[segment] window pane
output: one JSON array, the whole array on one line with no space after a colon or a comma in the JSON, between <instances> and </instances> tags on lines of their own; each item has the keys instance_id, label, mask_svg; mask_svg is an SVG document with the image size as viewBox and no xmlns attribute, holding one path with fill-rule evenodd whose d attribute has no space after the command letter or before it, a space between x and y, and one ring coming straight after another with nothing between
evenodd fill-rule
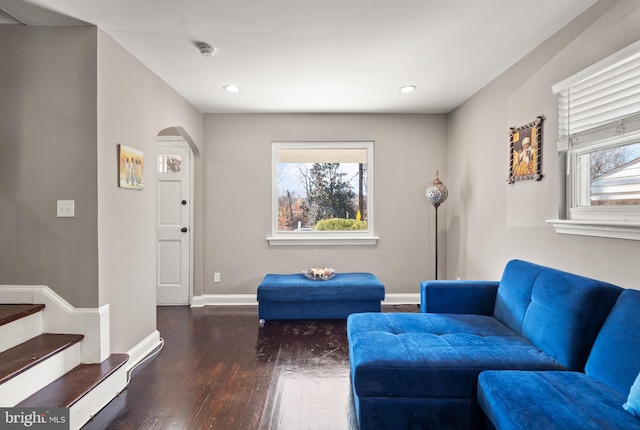
<instances>
[{"instance_id":1,"label":"window pane","mask_svg":"<svg viewBox=\"0 0 640 430\"><path fill-rule=\"evenodd\" d=\"M360 156L352 157L343 152L334 159L348 160L340 162L304 162L300 161L282 162L280 160L300 160L301 158L291 156L291 149L287 156L279 157L277 173L278 218L277 231L367 230L367 176L368 171L366 162L354 162L349 160L360 161ZM312 156L318 160L326 161L335 150L318 150L321 152ZM366 161L366 149L364 153Z\"/></svg>"},{"instance_id":2,"label":"window pane","mask_svg":"<svg viewBox=\"0 0 640 430\"><path fill-rule=\"evenodd\" d=\"M158 155L158 173L177 173L181 171L181 155Z\"/></svg>"},{"instance_id":3,"label":"window pane","mask_svg":"<svg viewBox=\"0 0 640 430\"><path fill-rule=\"evenodd\" d=\"M588 159L590 184L589 189L590 197L587 204L594 206L612 205L640 205L640 142L628 145L616 147L584 154L579 156L579 164L583 164Z\"/></svg>"}]
</instances>

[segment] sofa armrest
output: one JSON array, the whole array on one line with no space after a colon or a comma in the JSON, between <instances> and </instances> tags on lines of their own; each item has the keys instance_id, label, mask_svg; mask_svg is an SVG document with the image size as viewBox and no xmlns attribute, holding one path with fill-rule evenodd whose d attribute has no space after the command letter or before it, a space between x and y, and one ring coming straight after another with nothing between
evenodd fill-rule
<instances>
[{"instance_id":1,"label":"sofa armrest","mask_svg":"<svg viewBox=\"0 0 640 430\"><path fill-rule=\"evenodd\" d=\"M421 303L421 312L436 313L470 314L487 315L493 315L499 281L479 281L443 280L439 281L435 281L424 281L420 283Z\"/></svg>"}]
</instances>

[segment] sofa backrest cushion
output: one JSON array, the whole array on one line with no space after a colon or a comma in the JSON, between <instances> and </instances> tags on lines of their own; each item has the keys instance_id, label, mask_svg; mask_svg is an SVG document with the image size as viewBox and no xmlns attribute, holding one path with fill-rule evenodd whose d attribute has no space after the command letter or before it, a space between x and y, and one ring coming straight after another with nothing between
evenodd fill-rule
<instances>
[{"instance_id":1,"label":"sofa backrest cushion","mask_svg":"<svg viewBox=\"0 0 640 430\"><path fill-rule=\"evenodd\" d=\"M535 281L542 269L540 266L527 262L518 260L511 260L507 264L503 272L499 287L497 292L494 310L494 317L518 334L522 334L522 323L527 309L531 301L531 291Z\"/></svg>"},{"instance_id":2,"label":"sofa backrest cushion","mask_svg":"<svg viewBox=\"0 0 640 430\"><path fill-rule=\"evenodd\" d=\"M507 264L497 294L494 316L510 328L524 337L568 368L582 371L594 341L600 329L622 289L611 284L555 269L518 260L513 260Z\"/></svg>"},{"instance_id":3,"label":"sofa backrest cushion","mask_svg":"<svg viewBox=\"0 0 640 430\"><path fill-rule=\"evenodd\" d=\"M585 372L589 375L600 380L626 396L640 371L640 291L634 290L624 290L618 299L613 309L605 322L596 339L585 367Z\"/></svg>"}]
</instances>

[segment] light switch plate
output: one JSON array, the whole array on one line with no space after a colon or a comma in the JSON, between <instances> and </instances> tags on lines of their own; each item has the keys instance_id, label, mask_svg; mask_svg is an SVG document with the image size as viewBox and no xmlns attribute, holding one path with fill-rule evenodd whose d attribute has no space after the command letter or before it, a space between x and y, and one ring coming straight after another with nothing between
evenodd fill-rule
<instances>
[{"instance_id":1,"label":"light switch plate","mask_svg":"<svg viewBox=\"0 0 640 430\"><path fill-rule=\"evenodd\" d=\"M75 217L75 200L57 200L57 217Z\"/></svg>"}]
</instances>

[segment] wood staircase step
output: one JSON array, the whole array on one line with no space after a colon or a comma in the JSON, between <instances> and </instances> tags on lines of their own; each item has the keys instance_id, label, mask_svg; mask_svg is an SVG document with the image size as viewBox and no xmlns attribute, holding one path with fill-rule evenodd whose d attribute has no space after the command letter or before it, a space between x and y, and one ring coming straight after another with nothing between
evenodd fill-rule
<instances>
[{"instance_id":1,"label":"wood staircase step","mask_svg":"<svg viewBox=\"0 0 640 430\"><path fill-rule=\"evenodd\" d=\"M28 398L18 404L19 407L70 407L127 362L129 357L127 354L112 354L100 364L81 364Z\"/></svg>"},{"instance_id":2,"label":"wood staircase step","mask_svg":"<svg viewBox=\"0 0 640 430\"><path fill-rule=\"evenodd\" d=\"M12 348L0 353L0 384L5 382L61 351L79 342L83 339L83 335L67 334L42 334Z\"/></svg>"},{"instance_id":3,"label":"wood staircase step","mask_svg":"<svg viewBox=\"0 0 640 430\"><path fill-rule=\"evenodd\" d=\"M19 319L43 310L46 306L43 304L0 304L0 326L10 323Z\"/></svg>"}]
</instances>

